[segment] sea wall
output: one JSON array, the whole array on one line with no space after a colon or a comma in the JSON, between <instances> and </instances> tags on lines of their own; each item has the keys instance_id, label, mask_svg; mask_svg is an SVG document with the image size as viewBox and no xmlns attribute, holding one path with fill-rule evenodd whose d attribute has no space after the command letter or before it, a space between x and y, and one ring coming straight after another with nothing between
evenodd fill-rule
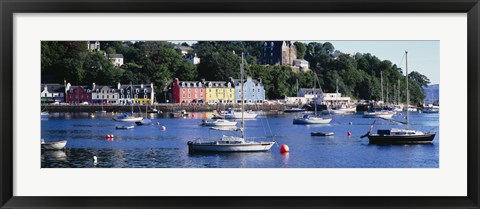
<instances>
[{"instance_id":1,"label":"sea wall","mask_svg":"<svg viewBox=\"0 0 480 209\"><path fill-rule=\"evenodd\" d=\"M240 104L219 104L215 105L203 104L158 104L153 106L137 105L133 106L133 112L145 112L149 108L154 108L159 111L166 112L173 112L178 111L185 110L189 112L205 112L217 110L225 110L229 108L240 108ZM108 112L132 112L132 107L129 105L103 105L105 106L91 104L87 105L53 105L43 104L42 107L42 111L57 112L93 112L102 110L102 109ZM279 104L275 105L259 104L246 104L245 107L246 110L261 110L265 111L276 110L284 110L286 105Z\"/></svg>"}]
</instances>

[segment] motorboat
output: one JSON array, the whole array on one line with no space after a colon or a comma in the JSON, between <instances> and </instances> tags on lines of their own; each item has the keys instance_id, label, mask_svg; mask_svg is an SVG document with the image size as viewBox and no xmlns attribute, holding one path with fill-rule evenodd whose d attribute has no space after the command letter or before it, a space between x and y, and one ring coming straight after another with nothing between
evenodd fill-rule
<instances>
[{"instance_id":1,"label":"motorboat","mask_svg":"<svg viewBox=\"0 0 480 209\"><path fill-rule=\"evenodd\" d=\"M231 121L223 119L215 119L211 120L203 120L202 126L236 126L237 124L237 122L235 121Z\"/></svg>"},{"instance_id":2,"label":"motorboat","mask_svg":"<svg viewBox=\"0 0 480 209\"><path fill-rule=\"evenodd\" d=\"M332 136L335 134L332 132L311 132L311 136Z\"/></svg>"},{"instance_id":3,"label":"motorboat","mask_svg":"<svg viewBox=\"0 0 480 209\"><path fill-rule=\"evenodd\" d=\"M67 140L51 141L45 142L42 138L41 145L41 149L48 150L59 150L65 148L66 144L67 144Z\"/></svg>"}]
</instances>

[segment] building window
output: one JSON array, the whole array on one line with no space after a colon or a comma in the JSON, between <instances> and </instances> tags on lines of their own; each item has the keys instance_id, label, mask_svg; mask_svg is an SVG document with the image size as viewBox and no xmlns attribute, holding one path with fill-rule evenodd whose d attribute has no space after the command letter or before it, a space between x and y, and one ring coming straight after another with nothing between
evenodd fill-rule
<instances>
[{"instance_id":1,"label":"building window","mask_svg":"<svg viewBox=\"0 0 480 209\"><path fill-rule=\"evenodd\" d=\"M185 98L185 94L183 94L183 98Z\"/></svg>"},{"instance_id":2,"label":"building window","mask_svg":"<svg viewBox=\"0 0 480 209\"><path fill-rule=\"evenodd\" d=\"M185 89L182 89L183 92L185 92Z\"/></svg>"},{"instance_id":3,"label":"building window","mask_svg":"<svg viewBox=\"0 0 480 209\"><path fill-rule=\"evenodd\" d=\"M102 99L106 98L105 97L105 95L102 95Z\"/></svg>"}]
</instances>

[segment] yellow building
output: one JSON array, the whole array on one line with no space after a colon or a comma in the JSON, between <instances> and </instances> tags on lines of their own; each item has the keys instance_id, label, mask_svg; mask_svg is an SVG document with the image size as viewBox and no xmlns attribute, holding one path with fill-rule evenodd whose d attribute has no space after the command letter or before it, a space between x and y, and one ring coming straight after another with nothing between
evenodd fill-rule
<instances>
[{"instance_id":1,"label":"yellow building","mask_svg":"<svg viewBox=\"0 0 480 209\"><path fill-rule=\"evenodd\" d=\"M206 103L233 103L235 99L235 91L233 83L229 81L230 82L216 81L207 81L205 82L206 92Z\"/></svg>"}]
</instances>

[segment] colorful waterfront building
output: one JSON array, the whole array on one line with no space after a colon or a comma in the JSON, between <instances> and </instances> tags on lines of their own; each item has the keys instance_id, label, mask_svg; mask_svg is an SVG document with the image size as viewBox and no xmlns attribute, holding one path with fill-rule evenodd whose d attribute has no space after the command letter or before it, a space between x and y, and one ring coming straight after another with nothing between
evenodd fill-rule
<instances>
[{"instance_id":1,"label":"colorful waterfront building","mask_svg":"<svg viewBox=\"0 0 480 209\"><path fill-rule=\"evenodd\" d=\"M252 79L252 77L247 77L247 78L244 82L244 91L245 93L244 98L244 102L247 103L263 103L265 99L265 91L264 86L262 82L262 79L256 80L258 79ZM237 103L241 103L241 96L242 98L241 90L242 86L241 85L241 80L239 79L231 79L234 84L235 87L234 92L235 90L235 102Z\"/></svg>"},{"instance_id":2,"label":"colorful waterfront building","mask_svg":"<svg viewBox=\"0 0 480 209\"><path fill-rule=\"evenodd\" d=\"M91 89L88 88L90 87L82 86L71 86L71 85L69 82L67 85L66 103L75 104L85 103L83 102L91 103L92 101L92 96Z\"/></svg>"},{"instance_id":3,"label":"colorful waterfront building","mask_svg":"<svg viewBox=\"0 0 480 209\"><path fill-rule=\"evenodd\" d=\"M206 92L206 102L211 104L214 103L233 103L235 99L235 90L233 81L206 81L202 80L205 86Z\"/></svg>"},{"instance_id":4,"label":"colorful waterfront building","mask_svg":"<svg viewBox=\"0 0 480 209\"><path fill-rule=\"evenodd\" d=\"M56 102L61 103L65 102L65 86L61 84L41 84L41 102L44 103L52 103Z\"/></svg>"},{"instance_id":5,"label":"colorful waterfront building","mask_svg":"<svg viewBox=\"0 0 480 209\"><path fill-rule=\"evenodd\" d=\"M141 105L148 104L152 105L154 101L155 95L153 83L145 85L143 84L133 84L121 85L119 82L117 85L117 90L119 94L118 104L132 104L132 103Z\"/></svg>"},{"instance_id":6,"label":"colorful waterfront building","mask_svg":"<svg viewBox=\"0 0 480 209\"><path fill-rule=\"evenodd\" d=\"M119 91L113 86L101 85L97 85L93 82L92 89L92 103L99 104L116 104L118 103L119 95Z\"/></svg>"},{"instance_id":7,"label":"colorful waterfront building","mask_svg":"<svg viewBox=\"0 0 480 209\"><path fill-rule=\"evenodd\" d=\"M199 81L181 81L177 78L173 81L172 88L172 96L175 103L204 103L206 99L206 91L204 83Z\"/></svg>"}]
</instances>

